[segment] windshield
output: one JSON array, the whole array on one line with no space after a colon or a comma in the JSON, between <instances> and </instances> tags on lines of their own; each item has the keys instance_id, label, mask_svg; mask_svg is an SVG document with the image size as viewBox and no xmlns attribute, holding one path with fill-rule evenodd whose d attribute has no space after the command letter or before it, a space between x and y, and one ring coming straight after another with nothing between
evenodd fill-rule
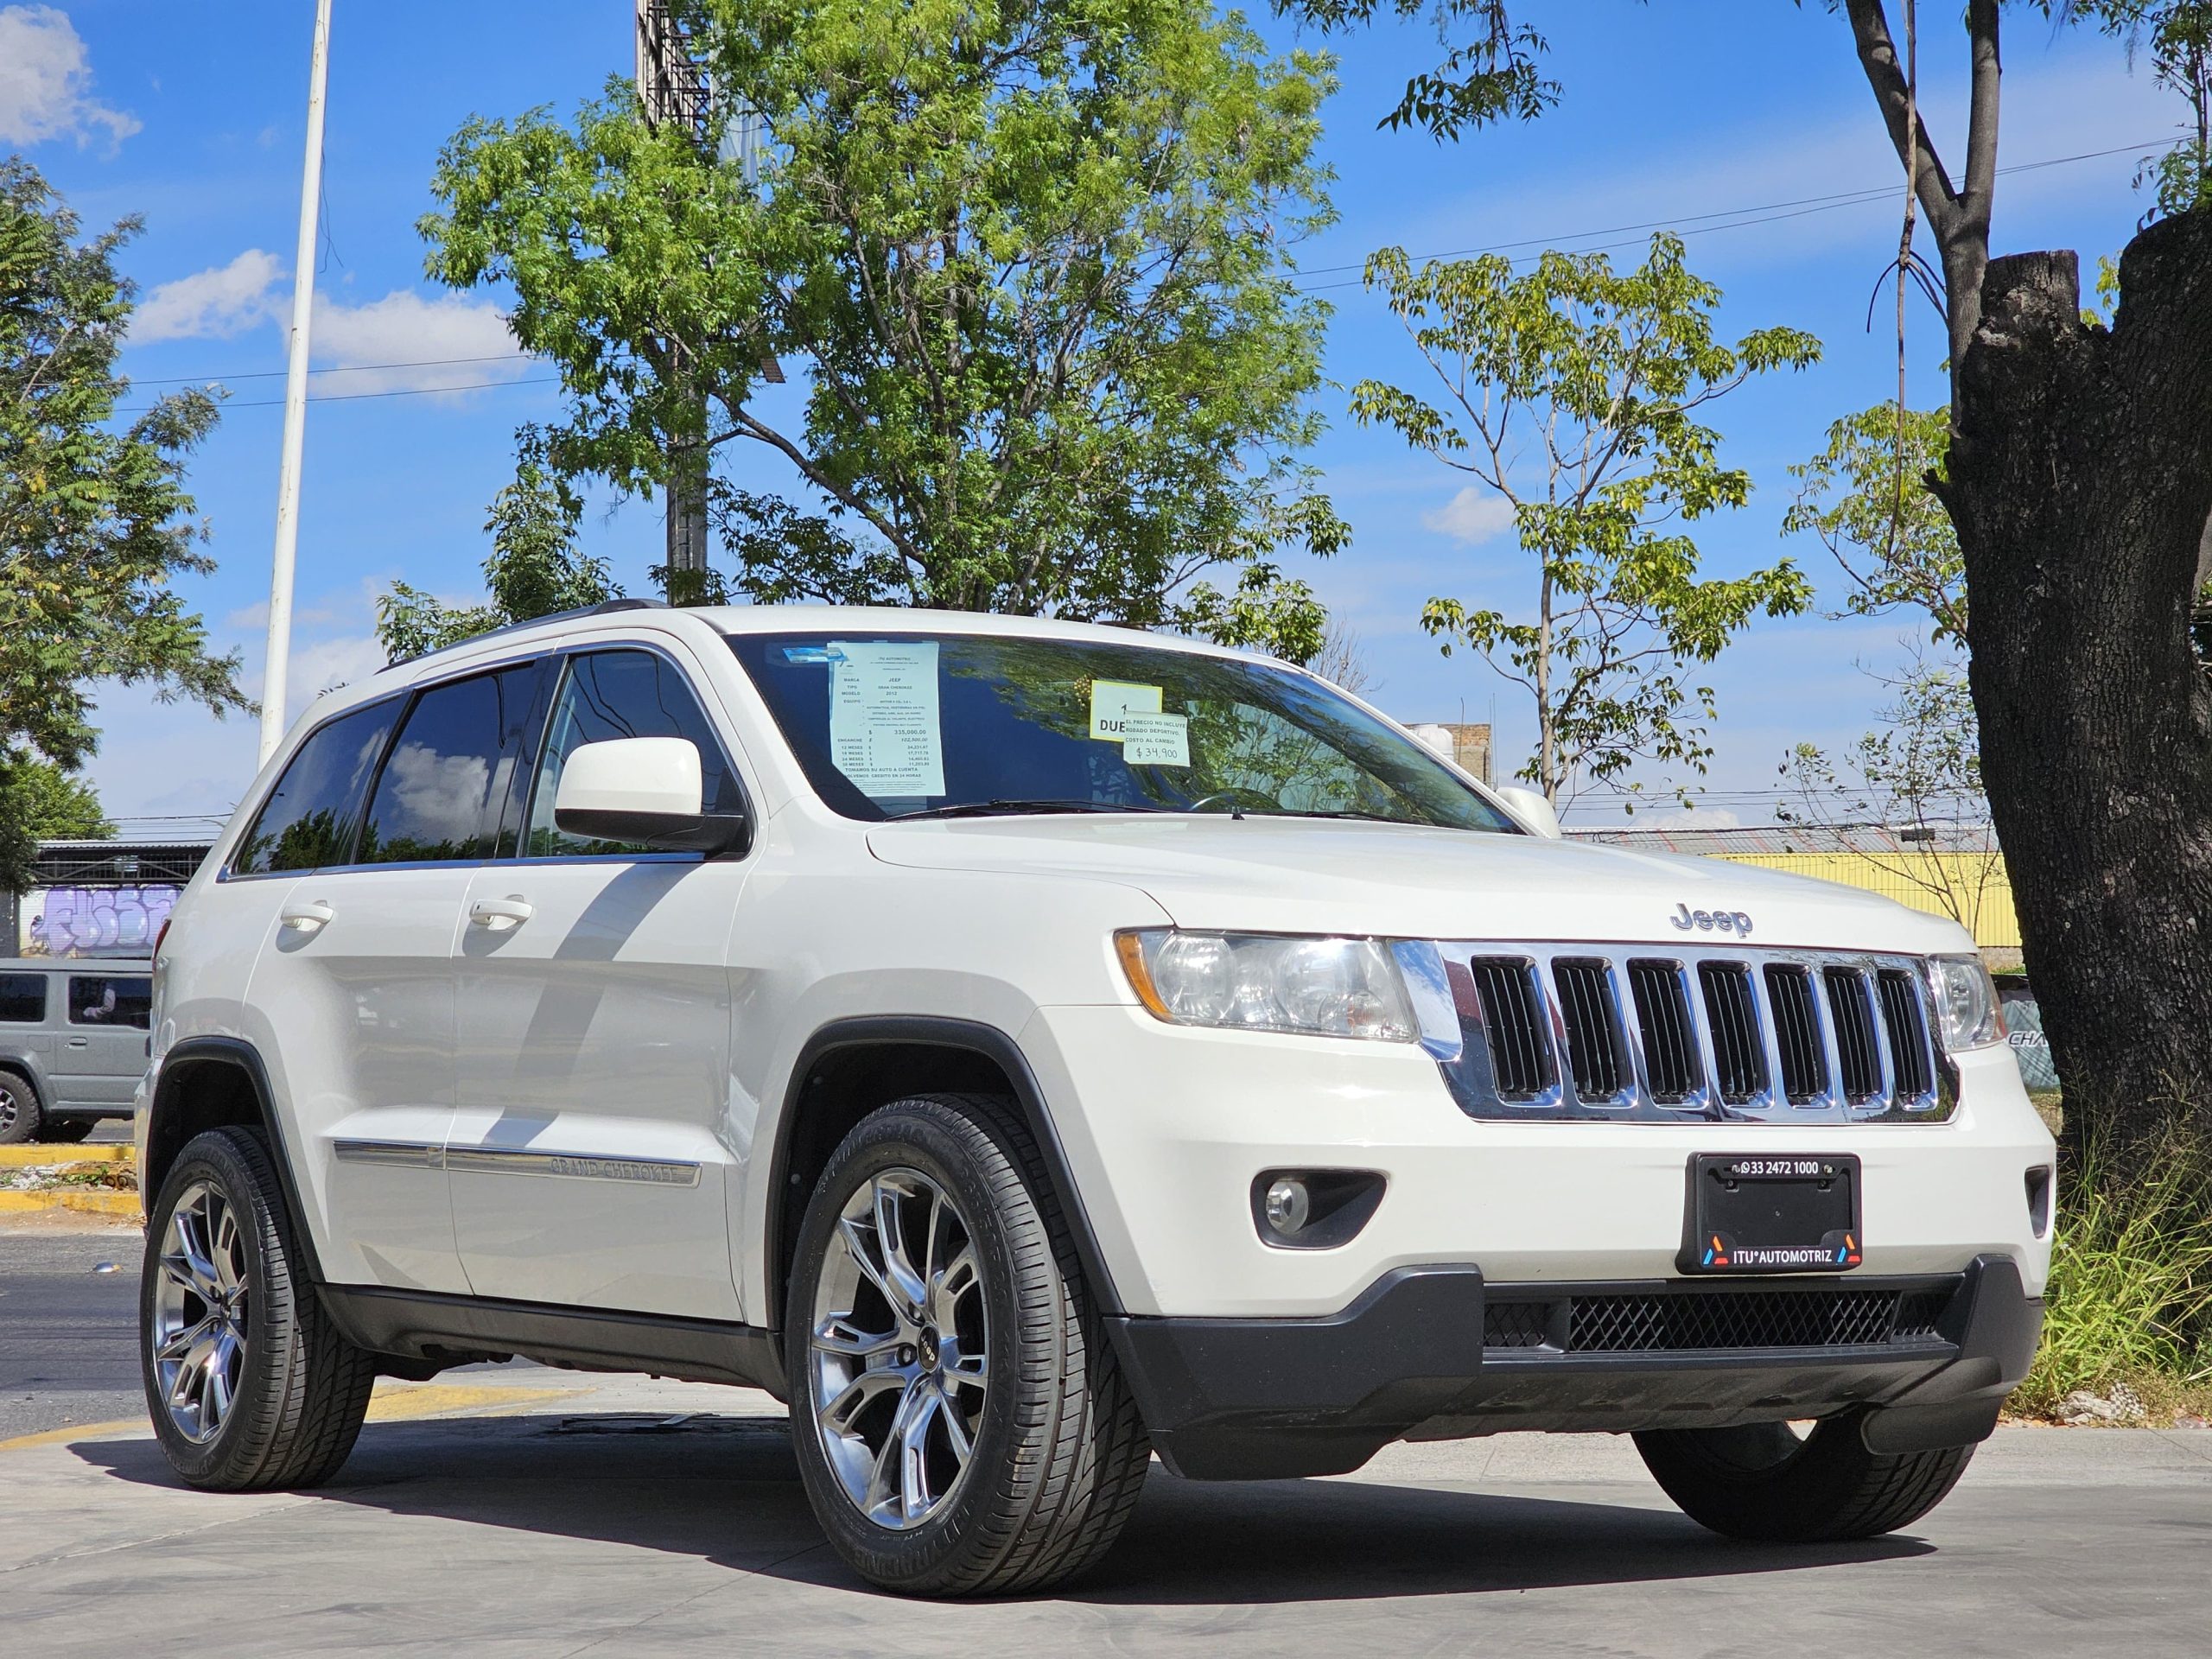
<instances>
[{"instance_id":1,"label":"windshield","mask_svg":"<svg viewBox=\"0 0 2212 1659\"><path fill-rule=\"evenodd\" d=\"M894 633L732 634L728 641L823 801L845 817L863 820L1045 812L1153 811L1352 817L1510 834L1516 826L1423 747L1394 731L1322 682L1256 659L1222 658L1136 644L930 633Z\"/></svg>"}]
</instances>

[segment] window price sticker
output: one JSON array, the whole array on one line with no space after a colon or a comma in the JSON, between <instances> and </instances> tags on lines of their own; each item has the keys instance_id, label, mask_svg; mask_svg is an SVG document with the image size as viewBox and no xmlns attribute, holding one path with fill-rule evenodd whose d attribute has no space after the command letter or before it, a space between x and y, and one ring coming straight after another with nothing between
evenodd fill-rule
<instances>
[{"instance_id":1,"label":"window price sticker","mask_svg":"<svg viewBox=\"0 0 2212 1659\"><path fill-rule=\"evenodd\" d=\"M836 641L829 646L831 666L830 747L834 765L865 794L874 799L938 797L945 792L938 698L938 644L934 641L893 643Z\"/></svg>"},{"instance_id":2,"label":"window price sticker","mask_svg":"<svg viewBox=\"0 0 2212 1659\"><path fill-rule=\"evenodd\" d=\"M1132 713L1126 715L1123 744L1125 763L1133 766L1157 766L1187 767L1190 764L1187 716L1168 713Z\"/></svg>"},{"instance_id":3,"label":"window price sticker","mask_svg":"<svg viewBox=\"0 0 2212 1659\"><path fill-rule=\"evenodd\" d=\"M1132 715L1160 713L1164 692L1160 686L1100 679L1091 682L1090 735L1096 740L1116 742L1125 741L1128 719Z\"/></svg>"}]
</instances>

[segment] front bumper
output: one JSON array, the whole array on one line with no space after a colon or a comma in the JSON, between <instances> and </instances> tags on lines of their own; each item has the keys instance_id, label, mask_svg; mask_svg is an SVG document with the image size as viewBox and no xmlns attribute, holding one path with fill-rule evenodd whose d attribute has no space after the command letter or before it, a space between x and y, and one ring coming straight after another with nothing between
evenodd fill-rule
<instances>
[{"instance_id":1,"label":"front bumper","mask_svg":"<svg viewBox=\"0 0 2212 1659\"><path fill-rule=\"evenodd\" d=\"M1813 1417L1862 1408L1861 1432L1872 1450L1892 1452L1973 1443L1991 1432L2005 1395L2026 1373L2041 1329L2042 1303L2027 1296L2017 1264L2002 1255L1980 1256L1955 1274L1489 1286L1473 1266L1414 1267L1390 1271L1341 1313L1319 1319L1116 1318L1113 1338L1157 1450L1175 1471L1192 1478L1262 1478L1347 1472L1393 1440L1462 1437L1504 1430L1605 1431L1704 1427Z\"/></svg>"},{"instance_id":2,"label":"front bumper","mask_svg":"<svg viewBox=\"0 0 2212 1659\"><path fill-rule=\"evenodd\" d=\"M1686 1167L1693 1154L1854 1154L1861 1160L1866 1275L1953 1275L1980 1255L2009 1255L2031 1297L2041 1294L2050 1242L2037 1234L2027 1176L2054 1164L2052 1139L2025 1096L2011 1053L1998 1047L1961 1055L1959 1108L1949 1122L1931 1123L1505 1122L1472 1118L1454 1103L1434 1060L1414 1046L1169 1027L1133 1005L1041 1008L1019 1033L1105 1274L1099 1289L1109 1312L1141 1317L1244 1319L1334 1317L1396 1268L1478 1263L1492 1284L1648 1281L1673 1278L1683 1239ZM1277 1169L1371 1171L1388 1183L1379 1205L1354 1236L1327 1249L1275 1249L1258 1235L1252 1210L1255 1177Z\"/></svg>"}]
</instances>

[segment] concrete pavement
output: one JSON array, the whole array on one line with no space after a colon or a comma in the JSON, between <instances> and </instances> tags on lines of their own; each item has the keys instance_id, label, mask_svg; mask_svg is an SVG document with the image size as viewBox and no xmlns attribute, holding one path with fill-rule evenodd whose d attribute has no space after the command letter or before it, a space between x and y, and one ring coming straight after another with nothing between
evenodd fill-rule
<instances>
[{"instance_id":1,"label":"concrete pavement","mask_svg":"<svg viewBox=\"0 0 2212 1659\"><path fill-rule=\"evenodd\" d=\"M418 1385L387 1383L339 1484L316 1493L213 1497L178 1488L134 1408L104 1430L68 1424L0 1450L0 1650L12 1656L103 1655L195 1645L233 1654L515 1655L1096 1653L1382 1656L1443 1653L1692 1656L2205 1656L2212 1643L2212 1432L2005 1430L1983 1450L1955 1496L1909 1534L1854 1546L1789 1550L1732 1545L1675 1515L1623 1440L1530 1436L1389 1450L1355 1478L1208 1487L1154 1473L1135 1521L1101 1574L1066 1596L985 1605L904 1604L865 1587L824 1547L800 1494L781 1410L758 1393L518 1367L480 1368ZM0 1353L15 1345L14 1281L0 1278Z\"/></svg>"}]
</instances>

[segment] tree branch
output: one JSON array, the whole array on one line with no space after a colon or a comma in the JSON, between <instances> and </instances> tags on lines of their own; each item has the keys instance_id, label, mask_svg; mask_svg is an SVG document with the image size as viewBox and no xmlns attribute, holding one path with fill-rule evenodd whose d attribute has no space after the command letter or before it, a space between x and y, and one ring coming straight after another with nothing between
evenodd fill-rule
<instances>
[{"instance_id":1,"label":"tree branch","mask_svg":"<svg viewBox=\"0 0 2212 1659\"><path fill-rule=\"evenodd\" d=\"M1910 156L1916 165L1912 186L1938 239L1947 242L1961 226L1963 209L1923 122L1919 118L1889 29L1883 0L1846 0L1858 56L1902 164ZM1977 55L1974 99L1978 116L1982 95L1980 65ZM1994 112L1989 124L1990 159L1994 159ZM1972 0L1976 10L1986 5L1993 12L1996 0Z\"/></svg>"},{"instance_id":2,"label":"tree branch","mask_svg":"<svg viewBox=\"0 0 2212 1659\"><path fill-rule=\"evenodd\" d=\"M810 482L832 499L860 515L888 540L903 558L918 564L924 563L908 537L900 532L878 509L855 493L836 481L811 460L800 446L741 408L731 410L738 435L760 442L784 454Z\"/></svg>"},{"instance_id":3,"label":"tree branch","mask_svg":"<svg viewBox=\"0 0 2212 1659\"><path fill-rule=\"evenodd\" d=\"M1999 0L1969 0L1966 19L1971 43L1972 73L1965 190L1961 200L1964 220L1961 232L1976 238L1986 246L1992 217L1999 144L2001 67L1999 33Z\"/></svg>"}]
</instances>

